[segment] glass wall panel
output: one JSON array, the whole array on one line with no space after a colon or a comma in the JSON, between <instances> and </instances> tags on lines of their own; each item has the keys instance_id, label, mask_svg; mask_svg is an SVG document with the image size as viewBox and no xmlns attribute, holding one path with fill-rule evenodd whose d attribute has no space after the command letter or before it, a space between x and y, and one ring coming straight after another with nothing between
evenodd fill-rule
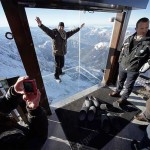
<instances>
[{"instance_id":1,"label":"glass wall panel","mask_svg":"<svg viewBox=\"0 0 150 150\"><path fill-rule=\"evenodd\" d=\"M96 13L85 12L66 10L59 10L27 8L26 7L26 11L29 24L34 44L36 52L42 75L44 83L50 104L54 104L75 94L93 86L99 83L102 78L103 74L100 69L105 69L107 60L109 44L111 36L113 24L109 22L109 18L116 15L115 14L101 13L102 12ZM57 29L59 22L64 22L65 26L65 31L69 31L75 28L80 27L83 22L86 25L77 33L70 37L67 41L67 53L65 56L65 66L62 71L66 72L64 76L60 76L62 82L58 84L55 80L54 77L55 66L54 59L52 52L52 39L39 28L35 20L37 15L41 20L44 25L51 29ZM105 14L106 18L103 17Z\"/></svg>"},{"instance_id":2,"label":"glass wall panel","mask_svg":"<svg viewBox=\"0 0 150 150\"><path fill-rule=\"evenodd\" d=\"M86 13L81 13L80 20L81 18L81 22L86 22L86 27L81 31L80 44L80 70L83 75L90 77L92 77L91 80L93 80L94 83L97 84L102 80L103 74L102 69L103 71L106 67L107 60L109 48L109 43L110 43L113 26L113 23L109 22L111 16L112 17L116 15L111 13L95 12L84 12Z\"/></svg>"},{"instance_id":3,"label":"glass wall panel","mask_svg":"<svg viewBox=\"0 0 150 150\"><path fill-rule=\"evenodd\" d=\"M95 85L99 84L102 79L103 75L103 71L106 67L107 60L108 56L109 46L113 29L113 23L109 22L109 19L116 16L115 13L84 11L58 10L52 9L44 9L26 8L26 12L37 56L44 83L49 100L50 104L56 103L77 93ZM26 74L17 48L14 39L10 40L5 37L6 32L11 32L4 12L0 3L1 24L0 25L0 64L0 78L8 78L16 76L22 76ZM54 79L54 73L55 67L54 58L52 54L52 42L51 38L42 31L37 25L35 20L36 16L41 17L42 23L51 29L57 28L59 22L65 22L65 30L68 31L80 26L83 22L85 25L80 31L69 38L67 42L67 53L65 57L65 65L63 69L65 75L60 77L62 81L59 85ZM131 16L126 34L125 39L130 35L135 32L135 24L139 17L135 19L134 14ZM145 73L149 76L149 72Z\"/></svg>"},{"instance_id":4,"label":"glass wall panel","mask_svg":"<svg viewBox=\"0 0 150 150\"><path fill-rule=\"evenodd\" d=\"M0 78L10 78L18 76L22 76L26 74L24 69L23 64L22 62L17 48L14 39L10 39L12 40L6 38L6 33L9 32L11 33L11 30L7 21L4 11L2 7L1 2L0 3L0 16L1 20L0 27ZM10 34L8 34L8 38L10 38L13 36Z\"/></svg>"}]
</instances>

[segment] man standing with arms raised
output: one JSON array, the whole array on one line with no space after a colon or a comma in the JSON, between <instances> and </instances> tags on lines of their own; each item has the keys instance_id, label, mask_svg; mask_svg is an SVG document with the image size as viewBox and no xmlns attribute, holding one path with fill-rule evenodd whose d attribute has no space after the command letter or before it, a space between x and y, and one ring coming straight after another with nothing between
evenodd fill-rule
<instances>
[{"instance_id":1,"label":"man standing with arms raised","mask_svg":"<svg viewBox=\"0 0 150 150\"><path fill-rule=\"evenodd\" d=\"M60 75L62 75L65 73L61 71L64 66L65 60L65 55L67 52L67 39L79 31L84 25L84 23L79 27L73 30L66 32L64 29L64 24L63 22L59 22L58 27L57 29L50 29L42 24L42 22L39 17L36 17L35 21L36 20L38 24L38 25L46 34L52 38L53 44L53 53L55 61L55 72L54 76L56 80L58 83L61 82Z\"/></svg>"}]
</instances>

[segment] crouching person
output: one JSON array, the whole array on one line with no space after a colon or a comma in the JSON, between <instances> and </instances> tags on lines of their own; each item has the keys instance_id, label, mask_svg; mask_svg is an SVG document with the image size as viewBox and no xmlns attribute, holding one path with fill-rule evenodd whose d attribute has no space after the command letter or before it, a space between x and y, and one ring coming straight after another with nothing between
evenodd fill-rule
<instances>
[{"instance_id":1,"label":"crouching person","mask_svg":"<svg viewBox=\"0 0 150 150\"><path fill-rule=\"evenodd\" d=\"M134 116L134 118L140 121L150 122L150 97L146 102L146 109L143 113L136 116Z\"/></svg>"},{"instance_id":2,"label":"crouching person","mask_svg":"<svg viewBox=\"0 0 150 150\"><path fill-rule=\"evenodd\" d=\"M39 90L37 90L36 94L28 94L24 92L24 88L23 83L24 80L28 79L27 75L26 77L22 77L18 79L14 86L10 87L8 91L4 97L0 99L0 149L5 150L3 149L10 150L40 150L45 142L47 138L48 132L48 122L47 117L44 111L39 105L41 94ZM20 99L21 95L26 104L26 109L28 113L27 117L29 122L28 126L22 126L16 122L13 118L9 116L9 113L14 109L16 109L19 103L22 99Z\"/></svg>"}]
</instances>

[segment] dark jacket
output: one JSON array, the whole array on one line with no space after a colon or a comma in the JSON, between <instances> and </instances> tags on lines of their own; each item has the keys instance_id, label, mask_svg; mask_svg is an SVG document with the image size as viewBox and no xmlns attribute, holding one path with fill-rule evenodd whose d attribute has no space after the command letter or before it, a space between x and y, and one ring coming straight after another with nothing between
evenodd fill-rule
<instances>
[{"instance_id":1,"label":"dark jacket","mask_svg":"<svg viewBox=\"0 0 150 150\"><path fill-rule=\"evenodd\" d=\"M0 150L40 150L42 146L45 142L47 138L48 132L48 122L47 117L45 113L41 107L39 107L33 110L31 110L27 108L28 113L28 117L29 125L26 127L20 125L14 121L11 120L13 119L9 116L8 115L11 111L17 107L19 103L19 97L22 96L16 93L15 92L13 87L11 87L8 91L5 97L1 98L0 99ZM2 121L3 119L3 123Z\"/></svg>"},{"instance_id":2,"label":"dark jacket","mask_svg":"<svg viewBox=\"0 0 150 150\"><path fill-rule=\"evenodd\" d=\"M42 24L43 25L39 26L46 34L52 38L53 48L53 54L56 55L64 56L67 52L67 39L80 30L80 28L77 28L73 30L66 32L66 39L63 39L57 29L54 29L52 30Z\"/></svg>"},{"instance_id":3,"label":"dark jacket","mask_svg":"<svg viewBox=\"0 0 150 150\"><path fill-rule=\"evenodd\" d=\"M127 38L124 43L122 47L122 50L119 58L119 62L123 69L130 71L133 71L138 72L143 65L148 62L150 65L150 30L148 30L148 31L145 38L144 38L139 41L138 42L135 46L133 46L133 42L134 36L137 34L135 33Z\"/></svg>"}]
</instances>

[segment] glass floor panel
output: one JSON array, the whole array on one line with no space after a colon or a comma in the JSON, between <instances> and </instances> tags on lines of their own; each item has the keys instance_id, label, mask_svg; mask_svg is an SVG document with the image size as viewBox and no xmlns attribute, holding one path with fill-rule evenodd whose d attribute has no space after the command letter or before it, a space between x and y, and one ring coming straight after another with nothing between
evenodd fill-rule
<instances>
[{"instance_id":1,"label":"glass floor panel","mask_svg":"<svg viewBox=\"0 0 150 150\"><path fill-rule=\"evenodd\" d=\"M81 68L76 67L74 68L70 68L72 69L65 70L65 74L64 75L60 77L62 81L61 83L57 83L55 79L54 78L54 74L50 74L45 76L43 76L43 79L46 91L48 98L49 103L50 105L65 99L78 93L97 84L99 84L102 78L101 76L100 79L99 79L95 77L91 75L93 74L88 73L84 70Z\"/></svg>"}]
</instances>

